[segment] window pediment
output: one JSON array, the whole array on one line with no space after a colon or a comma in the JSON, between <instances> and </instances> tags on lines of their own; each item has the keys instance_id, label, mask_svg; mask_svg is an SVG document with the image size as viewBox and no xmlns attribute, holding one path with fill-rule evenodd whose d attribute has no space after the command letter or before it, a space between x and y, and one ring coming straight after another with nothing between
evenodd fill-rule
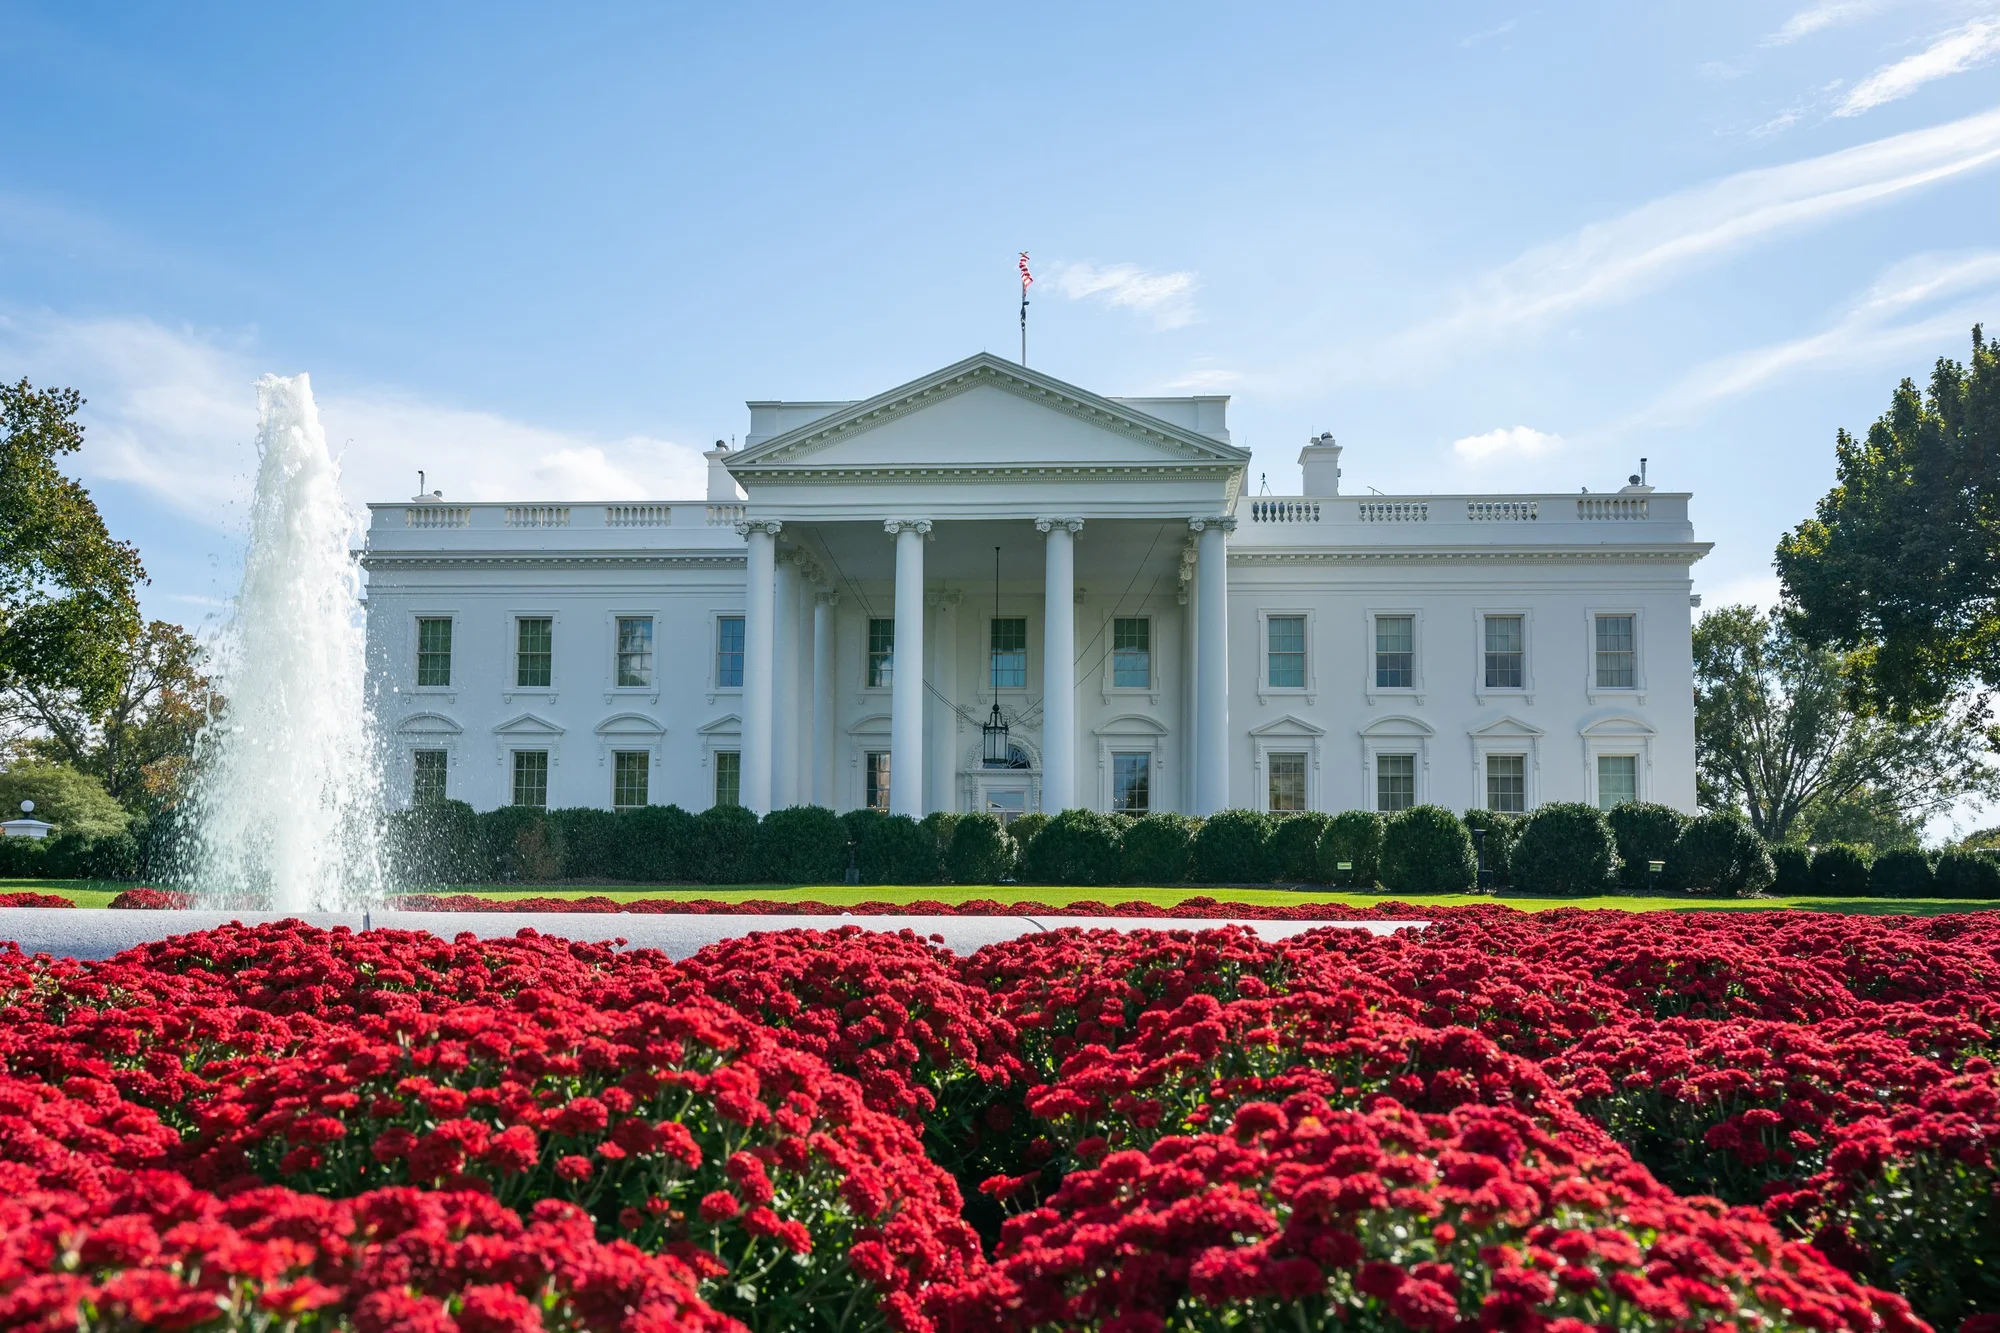
<instances>
[{"instance_id":1,"label":"window pediment","mask_svg":"<svg viewBox=\"0 0 2000 1333\"><path fill-rule=\"evenodd\" d=\"M1153 718L1138 714L1122 714L1109 719L1094 729L1093 734L1100 736L1137 736L1158 737L1168 734L1168 728Z\"/></svg>"},{"instance_id":2,"label":"window pediment","mask_svg":"<svg viewBox=\"0 0 2000 1333\"><path fill-rule=\"evenodd\" d=\"M1429 738L1435 735L1434 729L1419 718L1407 715L1391 715L1373 722L1359 731L1362 736L1373 739L1381 739L1398 737L1409 738Z\"/></svg>"},{"instance_id":3,"label":"window pediment","mask_svg":"<svg viewBox=\"0 0 2000 1333\"><path fill-rule=\"evenodd\" d=\"M439 737L460 735L463 731L461 725L443 714L427 711L411 715L398 724L396 731L397 735L418 737L431 736Z\"/></svg>"},{"instance_id":4,"label":"window pediment","mask_svg":"<svg viewBox=\"0 0 2000 1333\"><path fill-rule=\"evenodd\" d=\"M1288 714L1250 730L1248 734L1253 737L1274 739L1287 737L1300 738L1318 738L1325 735L1324 729L1293 715Z\"/></svg>"},{"instance_id":5,"label":"window pediment","mask_svg":"<svg viewBox=\"0 0 2000 1333\"><path fill-rule=\"evenodd\" d=\"M624 712L607 717L594 728L595 734L608 737L657 738L666 733L666 728L654 719L638 713Z\"/></svg>"},{"instance_id":6,"label":"window pediment","mask_svg":"<svg viewBox=\"0 0 2000 1333\"><path fill-rule=\"evenodd\" d=\"M552 737L564 734L565 728L530 711L515 716L496 725L493 729L494 734L505 736L522 736Z\"/></svg>"}]
</instances>

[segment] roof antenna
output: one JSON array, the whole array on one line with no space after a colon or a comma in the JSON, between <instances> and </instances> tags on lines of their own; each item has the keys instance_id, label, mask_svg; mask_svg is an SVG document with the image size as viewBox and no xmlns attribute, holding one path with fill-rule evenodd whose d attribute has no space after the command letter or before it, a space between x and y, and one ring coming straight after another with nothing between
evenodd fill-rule
<instances>
[{"instance_id":1,"label":"roof antenna","mask_svg":"<svg viewBox=\"0 0 2000 1333\"><path fill-rule=\"evenodd\" d=\"M1267 474L1260 471L1260 485L1259 496L1268 496L1270 493L1268 485Z\"/></svg>"},{"instance_id":2,"label":"roof antenna","mask_svg":"<svg viewBox=\"0 0 2000 1333\"><path fill-rule=\"evenodd\" d=\"M420 469L419 472L419 481L418 494L421 495L425 493L426 477L425 471Z\"/></svg>"},{"instance_id":3,"label":"roof antenna","mask_svg":"<svg viewBox=\"0 0 2000 1333\"><path fill-rule=\"evenodd\" d=\"M1641 485L1647 484L1647 458L1643 457L1640 459L1641 465Z\"/></svg>"}]
</instances>

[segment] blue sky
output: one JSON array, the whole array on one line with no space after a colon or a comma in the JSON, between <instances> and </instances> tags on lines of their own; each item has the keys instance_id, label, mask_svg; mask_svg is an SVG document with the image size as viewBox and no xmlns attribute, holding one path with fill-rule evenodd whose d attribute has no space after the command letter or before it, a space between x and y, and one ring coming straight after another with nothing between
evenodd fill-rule
<instances>
[{"instance_id":1,"label":"blue sky","mask_svg":"<svg viewBox=\"0 0 2000 1333\"><path fill-rule=\"evenodd\" d=\"M92 400L85 473L116 531L141 543L153 613L197 624L233 587L259 372L310 370L356 500L407 496L420 466L451 497L603 498L699 494L699 448L745 428L744 398L862 397L981 349L1014 349L1017 250L1036 258L1031 362L1100 393L1230 392L1235 435L1278 494L1297 488L1296 449L1321 429L1345 443L1348 488L1401 492L1611 489L1647 455L1656 485L1696 491L1696 523L1717 550L1696 572L1708 601L1769 598L1772 545L1830 483L1834 430L1867 426L1898 379L1965 350L1970 324L2000 312L2000 0L1732 0L1728 3L1234 6L140 6L0 3L0 374L75 385Z\"/></svg>"}]
</instances>

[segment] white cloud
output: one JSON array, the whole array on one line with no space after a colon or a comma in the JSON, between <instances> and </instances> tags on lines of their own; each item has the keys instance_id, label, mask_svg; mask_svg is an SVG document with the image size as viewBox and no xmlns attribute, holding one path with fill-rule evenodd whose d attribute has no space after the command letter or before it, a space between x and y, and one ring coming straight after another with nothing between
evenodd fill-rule
<instances>
[{"instance_id":1,"label":"white cloud","mask_svg":"<svg viewBox=\"0 0 2000 1333\"><path fill-rule=\"evenodd\" d=\"M1794 14L1775 32L1765 39L1764 45L1786 45L1828 28L1855 21L1878 12L1887 7L1883 0L1822 0Z\"/></svg>"},{"instance_id":2,"label":"white cloud","mask_svg":"<svg viewBox=\"0 0 2000 1333\"><path fill-rule=\"evenodd\" d=\"M1740 173L1655 200L1620 217L1590 225L1560 241L1532 249L1494 273L1458 312L1417 331L1411 338L1423 344L1507 325L1532 323L1628 299L1720 257L1832 219L1880 201L2000 162L2000 111L1993 111L1784 165Z\"/></svg>"},{"instance_id":3,"label":"white cloud","mask_svg":"<svg viewBox=\"0 0 2000 1333\"><path fill-rule=\"evenodd\" d=\"M1056 262L1051 264L1043 280L1058 294L1071 300L1096 299L1114 307L1127 309L1149 316L1157 329L1171 329L1185 326L1194 320L1193 294L1199 286L1198 275L1191 271L1153 272L1128 263L1101 267L1088 263Z\"/></svg>"},{"instance_id":4,"label":"white cloud","mask_svg":"<svg viewBox=\"0 0 2000 1333\"><path fill-rule=\"evenodd\" d=\"M75 464L84 478L131 484L153 493L166 506L211 527L229 528L234 506L248 494L256 463L254 379L266 367L251 338L232 342L138 318L79 318L0 312L0 353L13 372L42 383L72 384L86 394L87 445ZM609 500L703 495L706 465L698 449L654 438L595 439L511 420L493 413L440 405L403 392L342 386L321 377L315 387L330 443L341 452L343 488L352 503L400 499L414 492L418 467L427 470L429 485L459 499Z\"/></svg>"},{"instance_id":5,"label":"white cloud","mask_svg":"<svg viewBox=\"0 0 2000 1333\"><path fill-rule=\"evenodd\" d=\"M2000 54L2000 15L1975 19L1935 40L1929 47L1880 70L1855 86L1834 112L1835 116L1851 117L1907 96L1925 84L1977 67Z\"/></svg>"},{"instance_id":6,"label":"white cloud","mask_svg":"<svg viewBox=\"0 0 2000 1333\"><path fill-rule=\"evenodd\" d=\"M1544 432L1523 425L1510 428L1500 428L1454 440L1451 447L1461 461L1474 465L1535 459L1547 456L1562 448L1565 442L1560 435Z\"/></svg>"},{"instance_id":7,"label":"white cloud","mask_svg":"<svg viewBox=\"0 0 2000 1333\"><path fill-rule=\"evenodd\" d=\"M1462 48L1469 48L1488 40L1506 35L1518 26L1518 19L1511 18L1492 28L1471 34L1462 39L1458 45Z\"/></svg>"}]
</instances>

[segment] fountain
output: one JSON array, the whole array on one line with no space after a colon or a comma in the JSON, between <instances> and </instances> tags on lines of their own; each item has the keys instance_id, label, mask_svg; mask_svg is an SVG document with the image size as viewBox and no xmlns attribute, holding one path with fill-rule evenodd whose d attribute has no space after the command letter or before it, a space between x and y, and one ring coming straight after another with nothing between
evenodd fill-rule
<instances>
[{"instance_id":1,"label":"fountain","mask_svg":"<svg viewBox=\"0 0 2000 1333\"><path fill-rule=\"evenodd\" d=\"M181 877L204 906L264 906L288 912L362 907L378 899L384 884L379 832L381 782L367 697L358 569L349 549L357 524L339 489L339 469L327 446L307 374L259 380L259 460L242 584L220 653L226 709L205 735Z\"/></svg>"}]
</instances>

